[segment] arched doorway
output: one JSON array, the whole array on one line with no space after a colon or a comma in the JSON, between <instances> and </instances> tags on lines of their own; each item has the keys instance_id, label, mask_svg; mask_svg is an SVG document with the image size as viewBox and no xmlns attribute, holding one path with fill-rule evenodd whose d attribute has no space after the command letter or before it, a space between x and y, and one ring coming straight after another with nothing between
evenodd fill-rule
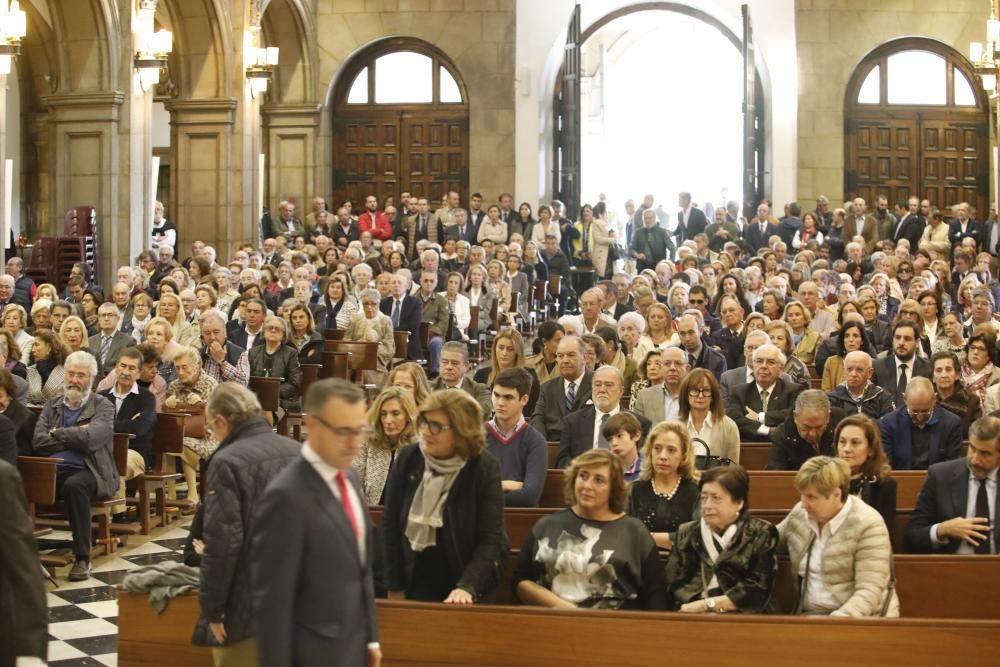
<instances>
[{"instance_id":1,"label":"arched doorway","mask_svg":"<svg viewBox=\"0 0 1000 667\"><path fill-rule=\"evenodd\" d=\"M870 203L882 194L893 204L914 196L928 199L939 209L966 201L982 215L988 212L989 144L988 103L968 61L951 47L927 38L903 38L885 43L868 54L855 69L847 87L845 103L845 193L848 198L861 197Z\"/></svg>"},{"instance_id":2,"label":"arched doorway","mask_svg":"<svg viewBox=\"0 0 1000 667\"><path fill-rule=\"evenodd\" d=\"M349 200L359 208L367 195L373 194L382 202L386 196L406 191L431 200L433 209L448 190L459 192L461 201L468 201L469 127L469 104L465 85L456 67L446 55L429 43L413 38L393 38L380 41L362 50L347 63L334 90L333 109L333 196L336 203Z\"/></svg>"}]
</instances>

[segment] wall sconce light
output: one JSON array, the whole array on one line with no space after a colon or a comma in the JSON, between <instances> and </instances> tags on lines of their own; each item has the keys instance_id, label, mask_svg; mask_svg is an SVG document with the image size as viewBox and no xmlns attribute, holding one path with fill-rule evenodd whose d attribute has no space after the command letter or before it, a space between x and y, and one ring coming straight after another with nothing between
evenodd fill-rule
<instances>
[{"instance_id":1,"label":"wall sconce light","mask_svg":"<svg viewBox=\"0 0 1000 667\"><path fill-rule=\"evenodd\" d=\"M20 8L18 0L11 0L9 4L6 0L0 0L0 74L10 74L13 59L20 54L20 43L26 34L26 13Z\"/></svg>"},{"instance_id":2,"label":"wall sconce light","mask_svg":"<svg viewBox=\"0 0 1000 667\"><path fill-rule=\"evenodd\" d=\"M135 26L136 38L136 51L134 59L134 66L138 73L139 83L143 93L149 90L159 82L160 70L167 67L167 58L172 49L172 33L166 30L154 31L155 3L142 3L136 14Z\"/></svg>"},{"instance_id":3,"label":"wall sconce light","mask_svg":"<svg viewBox=\"0 0 1000 667\"><path fill-rule=\"evenodd\" d=\"M267 91L274 69L278 66L279 51L278 47L263 47L257 46L260 34L259 28L253 28L245 34L244 53L244 59L247 64L246 71L246 76L249 82L252 96L256 97Z\"/></svg>"}]
</instances>

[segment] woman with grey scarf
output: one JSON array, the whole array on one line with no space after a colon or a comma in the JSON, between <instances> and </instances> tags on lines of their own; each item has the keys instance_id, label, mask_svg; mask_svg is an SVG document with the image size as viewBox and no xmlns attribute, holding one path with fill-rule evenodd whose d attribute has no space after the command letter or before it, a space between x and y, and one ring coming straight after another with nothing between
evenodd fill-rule
<instances>
[{"instance_id":1,"label":"woman with grey scarf","mask_svg":"<svg viewBox=\"0 0 1000 667\"><path fill-rule=\"evenodd\" d=\"M503 496L499 463L487 453L481 408L471 396L459 390L444 390L431 393L419 408L418 425L419 442L399 450L387 484L384 522L386 562L386 580L389 598L467 604L489 600L502 578L508 560L509 542L503 526Z\"/></svg>"}]
</instances>

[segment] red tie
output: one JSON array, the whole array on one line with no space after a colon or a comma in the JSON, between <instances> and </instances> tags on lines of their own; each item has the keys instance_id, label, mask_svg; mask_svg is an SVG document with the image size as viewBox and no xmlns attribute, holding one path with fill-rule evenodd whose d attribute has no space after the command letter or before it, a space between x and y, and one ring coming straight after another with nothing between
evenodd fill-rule
<instances>
[{"instance_id":1,"label":"red tie","mask_svg":"<svg viewBox=\"0 0 1000 667\"><path fill-rule=\"evenodd\" d=\"M349 498L346 480L346 476L343 471L339 471L336 476L338 488L345 513L357 540L360 541L360 532L359 527L352 503Z\"/></svg>"}]
</instances>

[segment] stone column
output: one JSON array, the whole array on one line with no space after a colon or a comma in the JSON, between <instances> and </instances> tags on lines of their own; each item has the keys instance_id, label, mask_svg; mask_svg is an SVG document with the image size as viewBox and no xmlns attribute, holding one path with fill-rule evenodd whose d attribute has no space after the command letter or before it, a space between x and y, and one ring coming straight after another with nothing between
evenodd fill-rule
<instances>
[{"instance_id":1,"label":"stone column","mask_svg":"<svg viewBox=\"0 0 1000 667\"><path fill-rule=\"evenodd\" d=\"M299 217L303 218L312 208L311 201L314 196L330 197L324 186L325 180L319 172L320 157L317 148L323 106L319 104L267 106L262 109L268 164L265 205L276 215L278 201L292 197L296 199Z\"/></svg>"}]
</instances>

